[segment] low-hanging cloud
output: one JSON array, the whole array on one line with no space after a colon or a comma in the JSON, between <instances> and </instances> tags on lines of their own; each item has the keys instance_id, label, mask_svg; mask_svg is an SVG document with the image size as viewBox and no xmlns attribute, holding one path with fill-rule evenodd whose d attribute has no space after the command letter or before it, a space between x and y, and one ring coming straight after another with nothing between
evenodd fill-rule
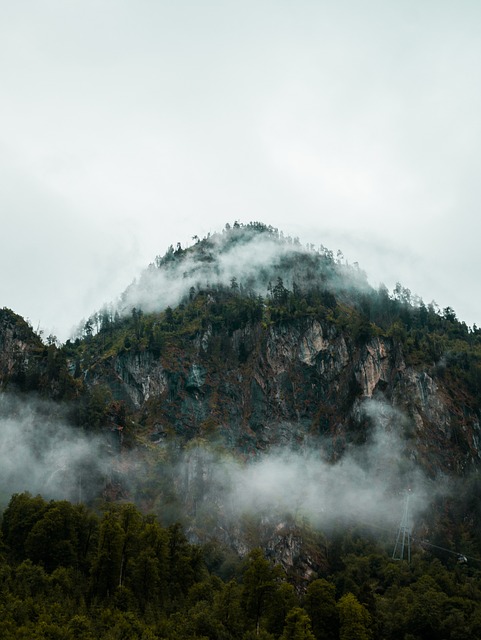
<instances>
[{"instance_id":1,"label":"low-hanging cloud","mask_svg":"<svg viewBox=\"0 0 481 640\"><path fill-rule=\"evenodd\" d=\"M45 400L14 396L2 393L0 397L0 502L4 505L12 494L27 491L33 494L40 494L47 499L68 499L75 502L91 498L94 493L99 490L111 471L111 457L108 450L108 441L104 438L83 432L69 425L65 413L61 407Z\"/></svg>"},{"instance_id":2,"label":"low-hanging cloud","mask_svg":"<svg viewBox=\"0 0 481 640\"><path fill-rule=\"evenodd\" d=\"M265 296L269 282L275 285L277 276L283 278L285 287L291 288L294 282L303 289L322 284L333 290L349 288L367 289L368 285L363 273L326 254L327 250L323 246L316 250L313 246L304 247L296 240L266 231L257 233L247 227L212 235L207 241L199 243L182 255L172 255L172 259L164 262L158 266L152 264L140 277L129 286L122 296L120 306L124 313L136 306L147 312L163 311L167 306L176 306L187 296L191 288L204 288L208 286L230 286L233 277L255 294Z\"/></svg>"},{"instance_id":3,"label":"low-hanging cloud","mask_svg":"<svg viewBox=\"0 0 481 640\"><path fill-rule=\"evenodd\" d=\"M419 467L410 460L403 436L406 418L385 402L368 400L358 409L362 418L370 424L368 437L362 446L351 445L337 462L328 461L328 442L308 440L296 448L277 447L246 461L225 450L201 444L188 447L184 452L172 475L176 478L177 490L189 507L191 515L188 521L193 528L206 517L215 526L225 529L252 515L272 522L285 519L295 523L309 522L314 527L326 530L340 526L347 521L371 524L392 529L399 525L404 497L408 491L410 496L411 527L428 506L433 490L430 482ZM437 491L445 491L446 487L438 486Z\"/></svg>"},{"instance_id":4,"label":"low-hanging cloud","mask_svg":"<svg viewBox=\"0 0 481 640\"><path fill-rule=\"evenodd\" d=\"M254 516L268 523L287 521L298 524L306 523L325 531L344 525L346 521L369 524L394 530L399 524L404 493L409 490L411 497L411 527L427 507L434 489L420 468L411 462L402 436L406 418L385 402L367 400L358 407L358 414L368 426L369 433L364 444L347 446L341 458L334 463L328 459L328 442L307 439L296 447L277 447L246 460L218 443L176 443L157 468L147 466L141 452L135 449L120 457L113 452L107 437L89 434L70 426L58 406L47 402L0 394L0 471L1 501L4 506L13 493L28 491L48 499L67 499L73 502L91 500L99 495L113 476L122 484L126 496L145 496L145 483L150 482L151 504L162 520L166 517L173 493L178 497L169 518L182 520L193 533L208 529L208 535L225 538L225 531L238 529L240 522ZM151 482L156 473L161 473L156 482ZM437 491L447 490L439 485Z\"/></svg>"}]
</instances>

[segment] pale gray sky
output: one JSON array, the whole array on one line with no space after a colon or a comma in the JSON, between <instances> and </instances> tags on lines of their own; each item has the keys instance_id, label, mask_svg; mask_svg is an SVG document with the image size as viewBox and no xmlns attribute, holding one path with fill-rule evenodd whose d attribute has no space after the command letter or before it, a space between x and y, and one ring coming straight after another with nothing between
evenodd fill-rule
<instances>
[{"instance_id":1,"label":"pale gray sky","mask_svg":"<svg viewBox=\"0 0 481 640\"><path fill-rule=\"evenodd\" d=\"M261 220L307 242L342 250L349 262L358 261L374 286L383 281L391 289L398 280L429 302L433 299L442 307L449 305L469 324L481 324L479 230L481 119L481 3L476 0L344 0L169 2L162 0L0 0L0 302L63 340L81 319L116 297L143 268L170 245L223 228L225 222Z\"/></svg>"}]
</instances>

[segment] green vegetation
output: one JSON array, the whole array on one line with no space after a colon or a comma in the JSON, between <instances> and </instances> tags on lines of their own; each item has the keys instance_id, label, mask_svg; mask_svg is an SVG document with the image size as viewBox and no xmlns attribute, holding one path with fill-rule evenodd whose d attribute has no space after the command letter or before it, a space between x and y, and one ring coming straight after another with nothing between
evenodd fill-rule
<instances>
[{"instance_id":1,"label":"green vegetation","mask_svg":"<svg viewBox=\"0 0 481 640\"><path fill-rule=\"evenodd\" d=\"M349 531L332 539L332 569L294 589L281 566L271 563L258 548L232 564L229 578L218 571L224 552L222 547L211 542L208 549L189 544L179 524L162 527L154 516L142 514L132 504L110 504L98 513L62 500L47 502L39 496L20 494L13 495L2 517L0 545L0 637L4 640L28 640L155 639L181 640L187 638L221 640L257 638L287 640L391 640L469 639L481 636L481 605L480 570L450 561L445 565L417 550L412 563L393 561L377 544Z\"/></svg>"},{"instance_id":2,"label":"green vegetation","mask_svg":"<svg viewBox=\"0 0 481 640\"><path fill-rule=\"evenodd\" d=\"M0 360L0 391L7 388L12 387L23 392L39 392L43 395L59 400L75 397L79 389L79 383L68 373L65 352L58 347L55 336L48 336L44 343L25 320L8 309L4 308L0 311L0 347L7 356L6 361Z\"/></svg>"}]
</instances>

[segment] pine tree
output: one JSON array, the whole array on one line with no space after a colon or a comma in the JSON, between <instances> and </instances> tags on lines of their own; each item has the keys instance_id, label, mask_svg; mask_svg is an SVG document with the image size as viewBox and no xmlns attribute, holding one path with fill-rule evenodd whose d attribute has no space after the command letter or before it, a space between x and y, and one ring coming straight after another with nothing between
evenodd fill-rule
<instances>
[{"instance_id":1,"label":"pine tree","mask_svg":"<svg viewBox=\"0 0 481 640\"><path fill-rule=\"evenodd\" d=\"M337 604L339 615L340 629L339 640L371 640L372 635L370 630L371 616L367 610L357 599L353 594L349 592L342 597Z\"/></svg>"},{"instance_id":2,"label":"pine tree","mask_svg":"<svg viewBox=\"0 0 481 640\"><path fill-rule=\"evenodd\" d=\"M311 627L311 622L309 616L305 610L299 607L295 607L288 613L286 617L284 630L279 640L316 640Z\"/></svg>"}]
</instances>

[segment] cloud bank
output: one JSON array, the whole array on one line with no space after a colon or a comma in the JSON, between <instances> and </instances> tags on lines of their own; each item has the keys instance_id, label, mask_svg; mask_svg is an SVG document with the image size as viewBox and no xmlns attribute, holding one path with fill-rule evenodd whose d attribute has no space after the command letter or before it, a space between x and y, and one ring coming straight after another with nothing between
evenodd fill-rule
<instances>
[{"instance_id":1,"label":"cloud bank","mask_svg":"<svg viewBox=\"0 0 481 640\"><path fill-rule=\"evenodd\" d=\"M410 462L403 435L405 420L402 415L384 402L370 400L359 406L359 415L369 424L366 440L362 446L348 446L343 456L335 463L327 459L328 442L307 440L296 448L275 448L246 460L216 443L197 442L157 445L154 465L148 467L142 453L135 449L120 456L109 445L108 437L87 434L70 427L58 405L0 394L0 500L4 506L13 493L28 491L48 499L67 499L73 502L92 501L100 495L113 477L124 487L126 499L135 499L157 512L162 522L182 521L193 535L224 538L250 518L269 524L284 522L302 525L306 523L322 531L332 530L350 523L368 524L395 532L400 523L404 494L410 492L411 518L410 526L414 526L432 498L433 488L420 469ZM446 491L446 486L439 485L437 492Z\"/></svg>"},{"instance_id":2,"label":"cloud bank","mask_svg":"<svg viewBox=\"0 0 481 640\"><path fill-rule=\"evenodd\" d=\"M364 272L349 266L322 245L317 248L312 245L302 246L297 239L285 238L275 230L259 232L248 226L217 233L185 250L174 251L173 249L142 273L139 279L131 284L121 297L120 308L123 313L129 313L134 306L146 312L162 311L168 306L177 306L193 286L196 290L210 286L229 287L233 278L255 295L266 296L269 282L274 286L278 277L282 278L286 287L292 289L294 281L301 288L323 287L335 291L353 288L360 290L369 289Z\"/></svg>"},{"instance_id":3,"label":"cloud bank","mask_svg":"<svg viewBox=\"0 0 481 640\"><path fill-rule=\"evenodd\" d=\"M396 528L400 523L404 495L409 491L411 508L412 526L428 505L428 495L432 496L433 488L421 469L410 462L403 437L403 427L406 422L402 415L384 402L369 400L360 408L360 414L370 425L366 442L362 445L348 447L341 459L334 463L327 459L328 443L307 441L297 448L277 448L245 462L206 446L197 446L187 450L176 468L179 492L194 506L197 514L217 514L220 523L235 523L245 516L254 515L269 519L286 518L299 523L306 522L325 531L347 521Z\"/></svg>"},{"instance_id":4,"label":"cloud bank","mask_svg":"<svg viewBox=\"0 0 481 640\"><path fill-rule=\"evenodd\" d=\"M98 435L87 434L69 425L65 409L46 401L22 397L17 397L2 393L0 397L0 503L5 504L12 494L27 491L33 494L40 494L47 499L66 499L76 502L91 499L102 487L111 472L111 460L107 439Z\"/></svg>"}]
</instances>

